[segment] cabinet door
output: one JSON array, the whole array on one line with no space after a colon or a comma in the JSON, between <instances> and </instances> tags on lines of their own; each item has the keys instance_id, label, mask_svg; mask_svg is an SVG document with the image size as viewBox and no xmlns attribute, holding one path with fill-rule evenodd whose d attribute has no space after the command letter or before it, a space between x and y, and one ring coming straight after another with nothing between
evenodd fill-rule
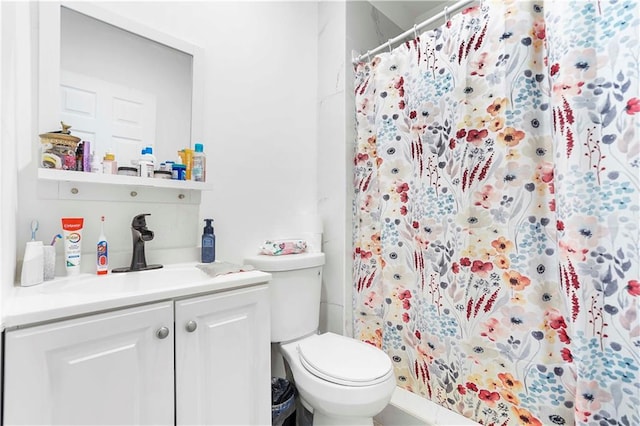
<instances>
[{"instance_id":1,"label":"cabinet door","mask_svg":"<svg viewBox=\"0 0 640 426\"><path fill-rule=\"evenodd\" d=\"M270 319L267 286L259 286L250 288L176 301L175 317L176 323L176 417L178 425L248 425L271 424L270 351Z\"/></svg>"},{"instance_id":2,"label":"cabinet door","mask_svg":"<svg viewBox=\"0 0 640 426\"><path fill-rule=\"evenodd\" d=\"M4 424L89 425L174 424L173 376L173 302L164 302L6 332L5 354Z\"/></svg>"}]
</instances>

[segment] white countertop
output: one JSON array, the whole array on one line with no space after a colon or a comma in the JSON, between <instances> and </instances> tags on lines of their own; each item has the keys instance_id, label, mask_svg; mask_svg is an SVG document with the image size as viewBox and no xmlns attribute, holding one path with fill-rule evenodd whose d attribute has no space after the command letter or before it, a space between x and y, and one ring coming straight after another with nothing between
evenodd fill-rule
<instances>
[{"instance_id":1,"label":"white countertop","mask_svg":"<svg viewBox=\"0 0 640 426\"><path fill-rule=\"evenodd\" d=\"M255 285L268 282L271 278L270 274L258 271L239 272L213 277L197 268L195 263L167 265L160 269L144 271L102 275L82 274L72 277L61 277L30 287L14 287L8 296L4 307L3 328L10 328L134 305L212 292L216 292Z\"/></svg>"}]
</instances>

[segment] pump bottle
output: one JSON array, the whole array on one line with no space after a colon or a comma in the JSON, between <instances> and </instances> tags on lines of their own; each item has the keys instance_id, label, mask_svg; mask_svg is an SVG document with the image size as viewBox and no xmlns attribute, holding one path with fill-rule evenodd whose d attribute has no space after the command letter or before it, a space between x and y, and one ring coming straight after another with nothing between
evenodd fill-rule
<instances>
[{"instance_id":1,"label":"pump bottle","mask_svg":"<svg viewBox=\"0 0 640 426\"><path fill-rule=\"evenodd\" d=\"M212 225L213 219L205 219L206 225L204 228L202 237L201 258L201 263L211 263L215 261L215 238L214 229Z\"/></svg>"}]
</instances>

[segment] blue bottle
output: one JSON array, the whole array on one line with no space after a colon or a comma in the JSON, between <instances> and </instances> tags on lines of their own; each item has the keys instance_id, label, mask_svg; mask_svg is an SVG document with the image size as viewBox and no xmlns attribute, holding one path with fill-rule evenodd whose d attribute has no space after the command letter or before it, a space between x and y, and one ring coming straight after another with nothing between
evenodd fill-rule
<instances>
[{"instance_id":1,"label":"blue bottle","mask_svg":"<svg viewBox=\"0 0 640 426\"><path fill-rule=\"evenodd\" d=\"M212 225L213 219L205 219L206 225L204 228L202 237L201 258L201 263L210 263L215 261L215 238L214 229Z\"/></svg>"}]
</instances>

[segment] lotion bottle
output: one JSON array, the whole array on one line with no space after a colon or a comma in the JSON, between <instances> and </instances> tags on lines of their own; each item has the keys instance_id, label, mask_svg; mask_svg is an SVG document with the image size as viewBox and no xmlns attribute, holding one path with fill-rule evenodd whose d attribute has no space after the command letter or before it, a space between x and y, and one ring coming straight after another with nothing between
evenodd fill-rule
<instances>
[{"instance_id":1,"label":"lotion bottle","mask_svg":"<svg viewBox=\"0 0 640 426\"><path fill-rule=\"evenodd\" d=\"M214 229L212 225L213 219L205 219L206 225L204 228L202 237L201 258L201 263L211 263L215 261L215 238Z\"/></svg>"},{"instance_id":2,"label":"lotion bottle","mask_svg":"<svg viewBox=\"0 0 640 426\"><path fill-rule=\"evenodd\" d=\"M192 172L191 176L193 181L202 182L206 182L206 158L205 154L203 150L203 146L200 142L195 144L195 149L192 160Z\"/></svg>"}]
</instances>

